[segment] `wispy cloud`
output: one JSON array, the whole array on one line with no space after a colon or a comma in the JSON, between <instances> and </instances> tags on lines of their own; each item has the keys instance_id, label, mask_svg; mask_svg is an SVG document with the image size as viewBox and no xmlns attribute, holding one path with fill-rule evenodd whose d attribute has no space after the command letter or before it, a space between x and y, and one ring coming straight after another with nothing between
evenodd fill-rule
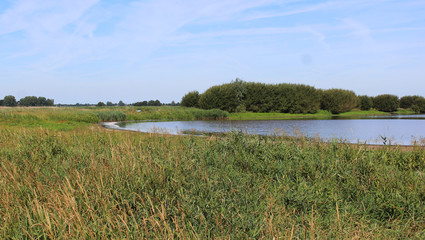
<instances>
[{"instance_id":1,"label":"wispy cloud","mask_svg":"<svg viewBox=\"0 0 425 240\"><path fill-rule=\"evenodd\" d=\"M125 0L121 1L89 0L14 0L0 9L0 70L3 79L46 78L51 82L57 79L79 82L90 81L94 85L99 82L113 82L114 78L125 79L132 84L148 85L149 78L164 82L173 80L173 76L187 77L190 83L190 77L214 73L217 79L226 81L241 74L250 77L266 76L277 81L291 78L298 79L298 72L304 72L303 79L321 79L318 75L338 77L329 71L351 73L350 66L355 66L356 71L361 71L360 66L375 65L374 69L385 69L396 64L401 65L423 59L425 48L422 43L425 36L425 3L415 0L337 0L319 1L291 0L232 0L224 1L202 0L173 1L167 0ZM311 56L311 64L302 64L302 56ZM415 69L416 79L422 73L420 69ZM204 81L204 89L209 83ZM396 62L388 59L401 59ZM328 81L324 80L323 88ZM257 81L262 79L247 79Z\"/></svg>"}]
</instances>

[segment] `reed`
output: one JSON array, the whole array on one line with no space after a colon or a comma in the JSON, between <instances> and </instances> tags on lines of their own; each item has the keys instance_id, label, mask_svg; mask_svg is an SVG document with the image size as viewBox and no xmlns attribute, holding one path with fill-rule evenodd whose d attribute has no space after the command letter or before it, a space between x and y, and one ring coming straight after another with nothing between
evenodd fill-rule
<instances>
[{"instance_id":1,"label":"reed","mask_svg":"<svg viewBox=\"0 0 425 240\"><path fill-rule=\"evenodd\" d=\"M303 138L248 136L239 132L207 137L179 136L112 131L93 125L84 125L64 131L57 128L29 127L25 124L13 126L2 121L0 127L0 239L57 239L105 238L204 239L208 238L229 239L251 238L258 239L368 238L372 239L425 238L425 152L420 148L407 151L389 147L373 150L361 145L352 145L335 142L328 144ZM26 121L51 121L56 117L44 114L14 113L25 116Z\"/></svg>"}]
</instances>

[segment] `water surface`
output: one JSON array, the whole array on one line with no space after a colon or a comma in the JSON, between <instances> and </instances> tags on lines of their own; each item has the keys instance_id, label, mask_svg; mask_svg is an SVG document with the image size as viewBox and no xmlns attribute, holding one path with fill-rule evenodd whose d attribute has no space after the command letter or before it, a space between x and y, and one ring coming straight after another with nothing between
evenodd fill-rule
<instances>
[{"instance_id":1,"label":"water surface","mask_svg":"<svg viewBox=\"0 0 425 240\"><path fill-rule=\"evenodd\" d=\"M352 143L383 144L393 144L408 145L420 142L425 138L425 115L417 115L401 116L372 117L365 119L340 119L318 120L265 120L243 121L174 121L150 122L120 123L116 128L143 132L181 134L187 131L200 132L227 132L233 130L240 130L246 133L264 135L284 135L295 136L300 135L311 137L319 137L326 141L337 139Z\"/></svg>"}]
</instances>

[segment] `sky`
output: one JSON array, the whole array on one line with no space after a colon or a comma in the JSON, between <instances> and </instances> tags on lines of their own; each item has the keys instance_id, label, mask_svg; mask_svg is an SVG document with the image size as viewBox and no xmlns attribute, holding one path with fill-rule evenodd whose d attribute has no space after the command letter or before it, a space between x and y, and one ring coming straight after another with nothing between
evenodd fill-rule
<instances>
[{"instance_id":1,"label":"sky","mask_svg":"<svg viewBox=\"0 0 425 240\"><path fill-rule=\"evenodd\" d=\"M0 96L13 95L18 99L27 96L42 96L54 99L56 103L70 104L77 103L117 102L121 100L127 103L155 99L168 103L172 101L179 102L184 94L195 89L201 93L212 86L227 83L237 78L250 82L307 84L322 89L339 88L352 90L357 94L375 96L380 94L411 95L425 96L425 0L337 0L333 1L293 0L87 0L0 0Z\"/></svg>"}]
</instances>

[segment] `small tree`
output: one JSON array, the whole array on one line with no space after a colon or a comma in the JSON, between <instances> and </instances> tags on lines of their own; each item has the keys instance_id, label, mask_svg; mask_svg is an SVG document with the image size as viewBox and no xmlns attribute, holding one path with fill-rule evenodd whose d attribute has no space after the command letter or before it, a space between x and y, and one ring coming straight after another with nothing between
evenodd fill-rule
<instances>
[{"instance_id":1,"label":"small tree","mask_svg":"<svg viewBox=\"0 0 425 240\"><path fill-rule=\"evenodd\" d=\"M54 100L52 99L47 99L46 102L46 106L54 106Z\"/></svg>"},{"instance_id":2,"label":"small tree","mask_svg":"<svg viewBox=\"0 0 425 240\"><path fill-rule=\"evenodd\" d=\"M366 111L370 110L373 106L373 98L366 95L363 95L358 97L359 99L359 106L361 110Z\"/></svg>"},{"instance_id":3,"label":"small tree","mask_svg":"<svg viewBox=\"0 0 425 240\"><path fill-rule=\"evenodd\" d=\"M392 112L396 111L399 106L399 100L398 96L387 94L377 95L373 100L373 104L374 108L380 111L387 112Z\"/></svg>"},{"instance_id":4,"label":"small tree","mask_svg":"<svg viewBox=\"0 0 425 240\"><path fill-rule=\"evenodd\" d=\"M115 104L111 103L113 102L107 101L106 105L109 106L113 106Z\"/></svg>"},{"instance_id":5,"label":"small tree","mask_svg":"<svg viewBox=\"0 0 425 240\"><path fill-rule=\"evenodd\" d=\"M7 95L9 96L5 96L3 100L3 105L6 106L12 107L17 106L17 102L15 97L11 95Z\"/></svg>"},{"instance_id":6,"label":"small tree","mask_svg":"<svg viewBox=\"0 0 425 240\"><path fill-rule=\"evenodd\" d=\"M38 105L39 101L38 103L38 98L35 96L27 96L25 97L20 99L19 101L19 105L22 106L40 106Z\"/></svg>"},{"instance_id":7,"label":"small tree","mask_svg":"<svg viewBox=\"0 0 425 240\"><path fill-rule=\"evenodd\" d=\"M199 92L197 91L192 91L183 96L183 97L181 101L181 105L185 107L199 107Z\"/></svg>"},{"instance_id":8,"label":"small tree","mask_svg":"<svg viewBox=\"0 0 425 240\"><path fill-rule=\"evenodd\" d=\"M407 108L412 108L413 105L418 105L417 103L421 101L422 101L423 97L416 95L412 96L404 96L401 98L400 99L400 108L409 109Z\"/></svg>"},{"instance_id":9,"label":"small tree","mask_svg":"<svg viewBox=\"0 0 425 240\"><path fill-rule=\"evenodd\" d=\"M37 105L40 106L47 106L47 99L44 97L38 97L37 101Z\"/></svg>"},{"instance_id":10,"label":"small tree","mask_svg":"<svg viewBox=\"0 0 425 240\"><path fill-rule=\"evenodd\" d=\"M323 91L321 102L322 109L327 110L335 114L346 112L351 110L356 107L358 101L357 97L353 91L346 90L340 89L331 89Z\"/></svg>"},{"instance_id":11,"label":"small tree","mask_svg":"<svg viewBox=\"0 0 425 240\"><path fill-rule=\"evenodd\" d=\"M105 105L105 103L103 102L97 102L99 103L95 106L100 107L106 106Z\"/></svg>"},{"instance_id":12,"label":"small tree","mask_svg":"<svg viewBox=\"0 0 425 240\"><path fill-rule=\"evenodd\" d=\"M120 100L118 104L118 106L122 106L120 107L125 106L125 103L124 102Z\"/></svg>"}]
</instances>

